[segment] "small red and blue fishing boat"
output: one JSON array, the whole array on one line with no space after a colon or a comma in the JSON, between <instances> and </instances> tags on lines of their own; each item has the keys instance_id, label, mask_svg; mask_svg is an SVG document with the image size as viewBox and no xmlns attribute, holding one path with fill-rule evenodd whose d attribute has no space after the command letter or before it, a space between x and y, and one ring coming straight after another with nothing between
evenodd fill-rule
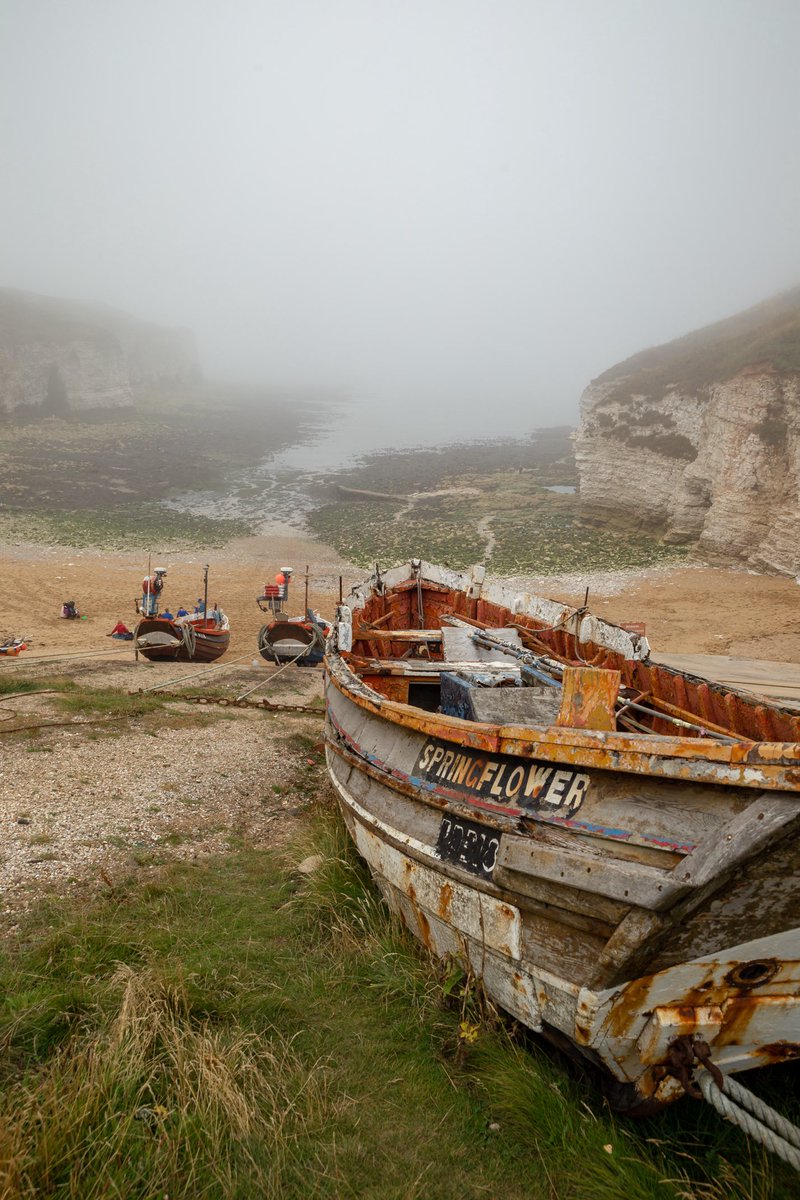
<instances>
[{"instance_id":1,"label":"small red and blue fishing boat","mask_svg":"<svg viewBox=\"0 0 800 1200\"><path fill-rule=\"evenodd\" d=\"M134 650L150 661L212 662L222 656L229 646L231 634L228 618L216 603L211 611L208 610L208 564L204 568L204 596L192 614L187 613L174 615L167 610L160 612L160 598L167 572L166 568L157 568L143 580L141 601L137 601L137 611L142 614L134 632Z\"/></svg>"}]
</instances>

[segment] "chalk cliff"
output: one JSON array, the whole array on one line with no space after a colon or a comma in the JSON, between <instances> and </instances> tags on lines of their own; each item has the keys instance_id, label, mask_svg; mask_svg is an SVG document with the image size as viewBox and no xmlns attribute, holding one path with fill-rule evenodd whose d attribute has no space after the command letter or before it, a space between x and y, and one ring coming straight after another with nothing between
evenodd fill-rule
<instances>
[{"instance_id":1,"label":"chalk cliff","mask_svg":"<svg viewBox=\"0 0 800 1200\"><path fill-rule=\"evenodd\" d=\"M132 403L137 393L160 384L190 382L200 377L193 334L145 323L110 309L93 309L75 303L8 289L0 289L0 412L47 415L88 408L121 406Z\"/></svg>"},{"instance_id":2,"label":"chalk cliff","mask_svg":"<svg viewBox=\"0 0 800 1200\"><path fill-rule=\"evenodd\" d=\"M593 381L582 396L580 425L575 444L581 499L587 509L632 516L641 524L662 532L668 541L691 545L708 562L741 561L763 570L800 575L800 373L800 287L736 316L624 361Z\"/></svg>"}]
</instances>

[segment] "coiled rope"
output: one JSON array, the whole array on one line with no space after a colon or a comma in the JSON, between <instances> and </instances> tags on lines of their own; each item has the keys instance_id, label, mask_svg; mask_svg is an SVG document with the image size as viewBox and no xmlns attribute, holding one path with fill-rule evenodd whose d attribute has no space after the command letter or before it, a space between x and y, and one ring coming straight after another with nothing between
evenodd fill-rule
<instances>
[{"instance_id":1,"label":"coiled rope","mask_svg":"<svg viewBox=\"0 0 800 1200\"><path fill-rule=\"evenodd\" d=\"M182 644L185 648L190 659L193 659L196 646L196 632L195 627L188 621L183 623L181 627L182 631Z\"/></svg>"},{"instance_id":2,"label":"coiled rope","mask_svg":"<svg viewBox=\"0 0 800 1200\"><path fill-rule=\"evenodd\" d=\"M704 1069L697 1073L697 1080L704 1099L725 1119L735 1125L781 1158L796 1170L800 1172L800 1129L782 1116L730 1076L722 1075L723 1088L719 1087L708 1070Z\"/></svg>"}]
</instances>

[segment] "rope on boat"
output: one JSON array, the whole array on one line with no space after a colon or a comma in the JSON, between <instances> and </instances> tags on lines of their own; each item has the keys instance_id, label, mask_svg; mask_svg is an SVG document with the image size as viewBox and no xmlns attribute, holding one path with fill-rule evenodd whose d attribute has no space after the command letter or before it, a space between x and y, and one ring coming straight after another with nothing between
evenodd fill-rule
<instances>
[{"instance_id":1,"label":"rope on boat","mask_svg":"<svg viewBox=\"0 0 800 1200\"><path fill-rule=\"evenodd\" d=\"M196 631L194 626L190 622L186 621L182 623L182 645L186 648L187 654L190 659L194 658L196 643Z\"/></svg>"},{"instance_id":2,"label":"rope on boat","mask_svg":"<svg viewBox=\"0 0 800 1200\"><path fill-rule=\"evenodd\" d=\"M722 1088L718 1086L711 1072L705 1069L697 1073L697 1079L703 1098L726 1120L735 1125L781 1158L796 1170L800 1172L800 1128L781 1115L730 1076L722 1076Z\"/></svg>"}]
</instances>

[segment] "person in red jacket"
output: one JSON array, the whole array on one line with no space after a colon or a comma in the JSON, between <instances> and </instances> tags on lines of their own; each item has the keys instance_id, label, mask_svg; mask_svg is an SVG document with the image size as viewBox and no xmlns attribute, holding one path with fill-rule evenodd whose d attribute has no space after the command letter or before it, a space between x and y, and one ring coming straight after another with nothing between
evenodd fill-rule
<instances>
[{"instance_id":1,"label":"person in red jacket","mask_svg":"<svg viewBox=\"0 0 800 1200\"><path fill-rule=\"evenodd\" d=\"M127 628L123 622L118 621L112 630L107 636L121 640L133 640L133 633Z\"/></svg>"}]
</instances>

